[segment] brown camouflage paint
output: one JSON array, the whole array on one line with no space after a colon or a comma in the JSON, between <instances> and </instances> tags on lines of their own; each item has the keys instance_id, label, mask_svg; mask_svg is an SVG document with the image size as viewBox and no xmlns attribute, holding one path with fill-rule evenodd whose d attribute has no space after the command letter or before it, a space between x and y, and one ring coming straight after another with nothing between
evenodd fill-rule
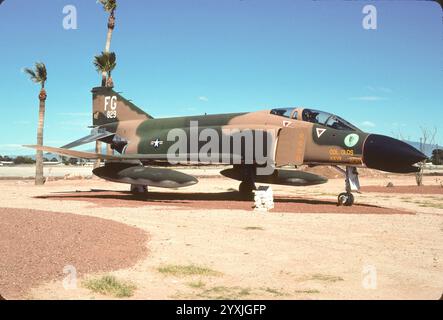
<instances>
[{"instance_id":1,"label":"brown camouflage paint","mask_svg":"<svg viewBox=\"0 0 443 320\"><path fill-rule=\"evenodd\" d=\"M128 145L124 152L125 155L150 155L155 158L158 154L158 159L164 160L169 147L175 142L167 141L168 132L172 129L179 128L184 130L189 135L189 126L191 121L198 121L199 131L208 128L215 129L222 136L226 130L232 129L258 131L266 130L271 132L270 136L274 141L274 149L269 152L276 166L310 164L348 165L357 166L362 166L362 159L363 145L368 134L358 131L339 130L300 120L303 108L294 109L298 119L293 119L271 114L269 110L246 113L193 116L158 119L154 119L136 106L111 89L99 87L93 89L93 124L104 128L128 140ZM349 135L358 135L358 141L355 145L347 146L345 141ZM163 143L158 148L154 148L152 144L157 139ZM199 147L207 142L201 142Z\"/></svg>"}]
</instances>

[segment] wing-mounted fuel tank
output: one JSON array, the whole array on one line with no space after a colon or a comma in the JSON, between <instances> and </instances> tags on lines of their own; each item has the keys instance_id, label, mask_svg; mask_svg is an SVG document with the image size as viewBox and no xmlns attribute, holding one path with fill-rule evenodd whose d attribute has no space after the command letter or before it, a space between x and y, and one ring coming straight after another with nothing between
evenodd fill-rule
<instances>
[{"instance_id":1,"label":"wing-mounted fuel tank","mask_svg":"<svg viewBox=\"0 0 443 320\"><path fill-rule=\"evenodd\" d=\"M302 171L295 170L275 169L271 175L255 175L254 181L258 183L262 183L282 185L297 186L305 186L316 185L325 183L329 180L321 176L306 172ZM244 181L244 172L241 167L233 167L235 168L226 169L220 172L224 176L235 180Z\"/></svg>"},{"instance_id":2,"label":"wing-mounted fuel tank","mask_svg":"<svg viewBox=\"0 0 443 320\"><path fill-rule=\"evenodd\" d=\"M175 171L170 169L153 167L144 167L140 162L136 161L132 162L126 161L124 162L107 162L105 166L94 169L93 173L97 176L106 180L134 185L142 185L166 188L177 188L184 187L196 184L199 181L194 177L181 172Z\"/></svg>"}]
</instances>

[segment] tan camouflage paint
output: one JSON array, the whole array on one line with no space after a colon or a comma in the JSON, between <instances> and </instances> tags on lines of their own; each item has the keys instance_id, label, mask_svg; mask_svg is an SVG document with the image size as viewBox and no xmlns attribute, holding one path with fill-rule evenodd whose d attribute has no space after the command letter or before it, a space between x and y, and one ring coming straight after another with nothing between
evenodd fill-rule
<instances>
[{"instance_id":1,"label":"tan camouflage paint","mask_svg":"<svg viewBox=\"0 0 443 320\"><path fill-rule=\"evenodd\" d=\"M189 121L197 120L204 124L208 120L214 128L222 128L222 131L230 129L249 130L266 130L271 133L274 144L274 148L270 155L277 166L309 164L328 164L362 166L362 156L361 147L367 134L361 132L345 131L345 133L354 133L360 136L358 146L350 148L343 145L343 130L337 130L301 120L303 108L298 108L293 111L297 113L297 119L288 118L270 113L271 109L235 115L215 115L161 119L154 119L110 88L94 88L93 109L94 125L98 125L128 140L128 144L125 150L125 155L147 154L139 148L141 142L145 143L143 134L149 132L150 124L154 124L160 135L169 129L189 127ZM319 137L317 132L317 128L326 129ZM111 101L114 96L116 97L115 106ZM142 126L146 128L140 134L139 130ZM338 131L330 136L326 136L333 131ZM116 110L116 114L106 114ZM164 159L164 153L158 157ZM329 141L332 143L324 143L322 140ZM314 141L316 133L318 141Z\"/></svg>"}]
</instances>

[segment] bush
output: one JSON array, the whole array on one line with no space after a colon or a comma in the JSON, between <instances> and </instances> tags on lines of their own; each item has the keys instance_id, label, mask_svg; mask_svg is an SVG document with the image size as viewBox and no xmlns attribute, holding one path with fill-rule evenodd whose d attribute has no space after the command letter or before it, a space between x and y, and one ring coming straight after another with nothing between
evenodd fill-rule
<instances>
[{"instance_id":1,"label":"bush","mask_svg":"<svg viewBox=\"0 0 443 320\"><path fill-rule=\"evenodd\" d=\"M432 160L432 164L437 165L443 165L443 149L435 149L434 151L433 149L431 160Z\"/></svg>"},{"instance_id":2,"label":"bush","mask_svg":"<svg viewBox=\"0 0 443 320\"><path fill-rule=\"evenodd\" d=\"M34 164L35 162L36 161L29 157L19 156L18 156L13 160L14 164Z\"/></svg>"}]
</instances>

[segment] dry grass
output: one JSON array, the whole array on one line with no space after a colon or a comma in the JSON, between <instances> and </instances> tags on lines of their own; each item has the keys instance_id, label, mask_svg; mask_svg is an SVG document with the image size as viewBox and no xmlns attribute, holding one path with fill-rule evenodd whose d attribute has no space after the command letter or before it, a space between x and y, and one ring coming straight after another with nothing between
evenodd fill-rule
<instances>
[{"instance_id":1,"label":"dry grass","mask_svg":"<svg viewBox=\"0 0 443 320\"><path fill-rule=\"evenodd\" d=\"M320 291L316 289L309 289L305 290L295 290L294 293L305 294L316 294L320 293Z\"/></svg>"},{"instance_id":2,"label":"dry grass","mask_svg":"<svg viewBox=\"0 0 443 320\"><path fill-rule=\"evenodd\" d=\"M344 279L342 277L330 275L322 274L314 274L308 279L311 280L315 280L329 282L333 282L344 281Z\"/></svg>"},{"instance_id":3,"label":"dry grass","mask_svg":"<svg viewBox=\"0 0 443 320\"><path fill-rule=\"evenodd\" d=\"M235 287L218 286L202 291L198 296L206 299L221 300L228 300L243 299L251 294L251 290L249 288Z\"/></svg>"},{"instance_id":4,"label":"dry grass","mask_svg":"<svg viewBox=\"0 0 443 320\"><path fill-rule=\"evenodd\" d=\"M217 276L221 275L221 273L206 267L192 264L190 265L167 265L159 267L157 270L159 272L166 275L179 276L195 276L193 275L202 276Z\"/></svg>"},{"instance_id":5,"label":"dry grass","mask_svg":"<svg viewBox=\"0 0 443 320\"><path fill-rule=\"evenodd\" d=\"M136 288L136 286L130 283L121 281L113 276L106 275L96 279L92 279L88 280L83 283L84 287L85 287L94 292L102 294L119 298L130 297L132 296Z\"/></svg>"},{"instance_id":6,"label":"dry grass","mask_svg":"<svg viewBox=\"0 0 443 320\"><path fill-rule=\"evenodd\" d=\"M269 293L275 296L285 296L288 294L286 293L281 290L268 287L266 288L261 288L262 291Z\"/></svg>"},{"instance_id":7,"label":"dry grass","mask_svg":"<svg viewBox=\"0 0 443 320\"><path fill-rule=\"evenodd\" d=\"M264 228L260 227L253 226L249 226L242 229L247 230L257 230L264 231Z\"/></svg>"},{"instance_id":8,"label":"dry grass","mask_svg":"<svg viewBox=\"0 0 443 320\"><path fill-rule=\"evenodd\" d=\"M206 284L200 280L198 281L188 282L187 285L192 288L199 289L204 288Z\"/></svg>"},{"instance_id":9,"label":"dry grass","mask_svg":"<svg viewBox=\"0 0 443 320\"><path fill-rule=\"evenodd\" d=\"M310 281L316 281L329 282L333 282L344 281L343 277L331 275L326 274L316 273L317 274L307 275L296 278L296 280L301 282Z\"/></svg>"},{"instance_id":10,"label":"dry grass","mask_svg":"<svg viewBox=\"0 0 443 320\"><path fill-rule=\"evenodd\" d=\"M426 201L424 202L420 202L419 205L421 207L427 207L439 209L443 209L443 203L433 202Z\"/></svg>"}]
</instances>

